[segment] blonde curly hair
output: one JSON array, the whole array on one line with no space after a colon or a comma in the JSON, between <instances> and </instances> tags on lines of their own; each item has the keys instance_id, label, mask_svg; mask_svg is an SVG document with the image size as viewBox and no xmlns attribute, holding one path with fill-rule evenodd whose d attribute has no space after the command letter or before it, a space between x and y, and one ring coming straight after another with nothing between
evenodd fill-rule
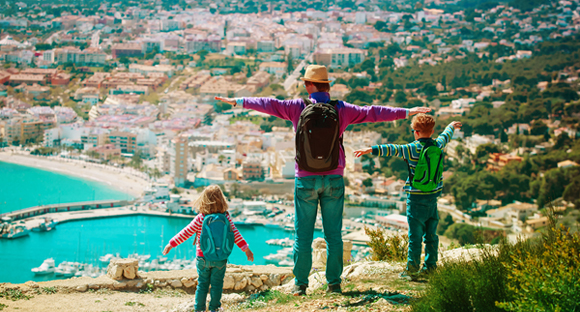
<instances>
[{"instance_id":1,"label":"blonde curly hair","mask_svg":"<svg viewBox=\"0 0 580 312\"><path fill-rule=\"evenodd\" d=\"M225 213L228 209L228 204L226 199L220 187L216 185L210 185L205 189L195 203L201 213L205 215L217 213Z\"/></svg>"},{"instance_id":2,"label":"blonde curly hair","mask_svg":"<svg viewBox=\"0 0 580 312\"><path fill-rule=\"evenodd\" d=\"M422 113L416 115L412 118L411 125L412 129L419 132L423 134L428 134L432 132L434 128L435 124L435 120L433 116Z\"/></svg>"}]
</instances>

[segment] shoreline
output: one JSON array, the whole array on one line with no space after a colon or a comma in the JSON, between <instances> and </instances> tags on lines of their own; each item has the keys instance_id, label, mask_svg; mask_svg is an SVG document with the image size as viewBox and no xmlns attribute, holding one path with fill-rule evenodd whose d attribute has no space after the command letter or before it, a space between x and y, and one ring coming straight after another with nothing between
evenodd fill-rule
<instances>
[{"instance_id":1,"label":"shoreline","mask_svg":"<svg viewBox=\"0 0 580 312\"><path fill-rule=\"evenodd\" d=\"M135 198L141 197L144 190L150 183L142 177L140 177L126 169L116 168L99 164L94 164L76 160L55 157L24 155L19 153L5 152L0 152L0 162L4 162L39 169L90 180L106 185L107 187L119 190Z\"/></svg>"}]
</instances>

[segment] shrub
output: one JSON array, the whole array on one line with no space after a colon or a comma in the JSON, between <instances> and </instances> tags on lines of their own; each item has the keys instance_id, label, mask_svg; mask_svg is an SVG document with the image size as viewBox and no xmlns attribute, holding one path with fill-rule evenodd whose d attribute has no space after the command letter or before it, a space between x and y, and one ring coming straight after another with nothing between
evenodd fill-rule
<instances>
[{"instance_id":1,"label":"shrub","mask_svg":"<svg viewBox=\"0 0 580 312\"><path fill-rule=\"evenodd\" d=\"M371 240L371 241L366 244L372 249L371 254L371 259L375 261L383 261L387 260L392 261L407 261L408 247L409 242L408 235L398 236L400 235L388 236L383 229L379 228L375 230L365 227L365 232Z\"/></svg>"},{"instance_id":2,"label":"shrub","mask_svg":"<svg viewBox=\"0 0 580 312\"><path fill-rule=\"evenodd\" d=\"M578 232L571 234L568 228L563 225L557 227L554 222L554 218L548 218L552 221L543 237L542 253L535 252L528 250L515 250L511 257L511 263L504 264L509 271L507 278L507 287L511 300L496 305L508 311L580 311L580 258L580 236Z\"/></svg>"},{"instance_id":3,"label":"shrub","mask_svg":"<svg viewBox=\"0 0 580 312\"><path fill-rule=\"evenodd\" d=\"M412 311L549 311L580 311L580 305L580 265L580 238L578 233L572 234L562 225L557 229L553 211L548 214L550 222L541 238L522 241L512 245L502 238L497 246L484 248L481 257L468 261L464 259L456 262L446 262L431 275L428 286L421 299L413 304Z\"/></svg>"}]
</instances>

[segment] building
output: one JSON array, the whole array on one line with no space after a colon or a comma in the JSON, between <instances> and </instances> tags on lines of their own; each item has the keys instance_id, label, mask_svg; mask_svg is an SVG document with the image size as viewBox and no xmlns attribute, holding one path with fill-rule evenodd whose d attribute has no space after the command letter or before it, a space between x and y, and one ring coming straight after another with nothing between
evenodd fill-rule
<instances>
[{"instance_id":1,"label":"building","mask_svg":"<svg viewBox=\"0 0 580 312\"><path fill-rule=\"evenodd\" d=\"M189 53L194 53L203 50L214 53L218 53L221 52L221 39L217 36L209 36L206 38L198 38L188 39L186 42L186 51Z\"/></svg>"},{"instance_id":2,"label":"building","mask_svg":"<svg viewBox=\"0 0 580 312\"><path fill-rule=\"evenodd\" d=\"M283 75L287 73L287 63L283 62L264 62L260 64L260 71L264 71L270 74L277 75L275 76L280 77Z\"/></svg>"},{"instance_id":3,"label":"building","mask_svg":"<svg viewBox=\"0 0 580 312\"><path fill-rule=\"evenodd\" d=\"M43 75L33 75L19 74L15 74L17 75L13 75L9 76L9 84L12 86L18 86L22 84L31 85L36 84L41 85L45 85L47 80L46 79Z\"/></svg>"},{"instance_id":4,"label":"building","mask_svg":"<svg viewBox=\"0 0 580 312\"><path fill-rule=\"evenodd\" d=\"M157 65L153 66L137 64L130 64L129 67L129 72L134 73L139 73L143 75L147 75L148 76L152 74L163 74L168 77L171 78L176 70L174 66L170 65Z\"/></svg>"},{"instance_id":5,"label":"building","mask_svg":"<svg viewBox=\"0 0 580 312\"><path fill-rule=\"evenodd\" d=\"M106 144L104 145L88 149L90 150L88 151L94 151L98 153L100 158L103 159L109 159L113 157L120 157L121 155L121 150L117 148L112 144Z\"/></svg>"},{"instance_id":6,"label":"building","mask_svg":"<svg viewBox=\"0 0 580 312\"><path fill-rule=\"evenodd\" d=\"M268 72L264 71L258 71L252 76L247 80L246 85L251 86L255 86L256 89L260 89L265 87L269 85L270 81L270 76L271 76Z\"/></svg>"},{"instance_id":7,"label":"building","mask_svg":"<svg viewBox=\"0 0 580 312\"><path fill-rule=\"evenodd\" d=\"M188 158L188 142L187 138L179 136L180 137L176 137L170 141L169 151L170 161L170 174L173 180L175 186L181 187L185 185L188 171L189 171Z\"/></svg>"},{"instance_id":8,"label":"building","mask_svg":"<svg viewBox=\"0 0 580 312\"><path fill-rule=\"evenodd\" d=\"M76 47L63 47L65 48L55 49L55 62L58 64L73 63L79 65L87 66L94 65L100 66L105 64L106 57L107 55L98 48L88 48L82 51Z\"/></svg>"},{"instance_id":9,"label":"building","mask_svg":"<svg viewBox=\"0 0 580 312\"><path fill-rule=\"evenodd\" d=\"M246 53L246 43L244 42L230 42L227 44L226 51L227 53L231 55L245 55Z\"/></svg>"},{"instance_id":10,"label":"building","mask_svg":"<svg viewBox=\"0 0 580 312\"><path fill-rule=\"evenodd\" d=\"M505 166L510 163L515 162L520 162L524 159L523 158L518 156L513 155L504 153L491 153L487 162L487 170L494 172L496 172L500 170Z\"/></svg>"},{"instance_id":11,"label":"building","mask_svg":"<svg viewBox=\"0 0 580 312\"><path fill-rule=\"evenodd\" d=\"M141 44L137 43L125 43L123 44L116 44L112 47L111 52L114 59L122 57L139 57L143 55L142 46Z\"/></svg>"},{"instance_id":12,"label":"building","mask_svg":"<svg viewBox=\"0 0 580 312\"><path fill-rule=\"evenodd\" d=\"M132 133L126 132L121 132L116 131L109 133L108 138L111 144L115 146L115 148L120 149L122 153L135 153L136 148L137 144L136 141L137 135Z\"/></svg>"},{"instance_id":13,"label":"building","mask_svg":"<svg viewBox=\"0 0 580 312\"><path fill-rule=\"evenodd\" d=\"M573 161L569 160L564 160L566 161L558 162L558 165L557 163L558 168L567 168L579 166L579 164Z\"/></svg>"},{"instance_id":14,"label":"building","mask_svg":"<svg viewBox=\"0 0 580 312\"><path fill-rule=\"evenodd\" d=\"M388 227L399 229L404 231L408 231L409 230L409 226L407 221L407 217L402 215L396 214L391 214L384 216L380 216L378 215L375 217L376 221Z\"/></svg>"},{"instance_id":15,"label":"building","mask_svg":"<svg viewBox=\"0 0 580 312\"><path fill-rule=\"evenodd\" d=\"M274 41L272 40L261 40L257 42L257 52L275 52L276 50L276 46Z\"/></svg>"},{"instance_id":16,"label":"building","mask_svg":"<svg viewBox=\"0 0 580 312\"><path fill-rule=\"evenodd\" d=\"M358 64L363 62L365 58L365 51L360 49L348 48L335 48L333 49L324 49L316 51L313 55L314 62L315 64L324 65L332 67L347 67Z\"/></svg>"},{"instance_id":17,"label":"building","mask_svg":"<svg viewBox=\"0 0 580 312\"><path fill-rule=\"evenodd\" d=\"M260 160L256 159L250 159L245 161L244 161L242 165L242 176L243 180L249 180L247 181L258 180L263 180L264 178L264 171L261 165L261 164Z\"/></svg>"}]
</instances>

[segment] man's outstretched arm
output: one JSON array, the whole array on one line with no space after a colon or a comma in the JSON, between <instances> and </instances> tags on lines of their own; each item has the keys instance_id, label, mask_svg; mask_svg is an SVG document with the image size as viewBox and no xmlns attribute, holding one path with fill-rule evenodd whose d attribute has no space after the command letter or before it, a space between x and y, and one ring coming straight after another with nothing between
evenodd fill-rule
<instances>
[{"instance_id":1,"label":"man's outstretched arm","mask_svg":"<svg viewBox=\"0 0 580 312\"><path fill-rule=\"evenodd\" d=\"M381 122L392 121L409 117L419 113L427 113L431 111L431 108L425 107L417 107L409 109L399 108L387 106L360 106L344 103L345 111L343 117L348 124L356 124L370 122Z\"/></svg>"},{"instance_id":2,"label":"man's outstretched arm","mask_svg":"<svg viewBox=\"0 0 580 312\"><path fill-rule=\"evenodd\" d=\"M234 106L240 105L248 109L252 109L261 112L287 120L292 120L295 114L300 112L302 101L301 99L282 101L274 98L260 97L236 98L215 97L215 99Z\"/></svg>"}]
</instances>

